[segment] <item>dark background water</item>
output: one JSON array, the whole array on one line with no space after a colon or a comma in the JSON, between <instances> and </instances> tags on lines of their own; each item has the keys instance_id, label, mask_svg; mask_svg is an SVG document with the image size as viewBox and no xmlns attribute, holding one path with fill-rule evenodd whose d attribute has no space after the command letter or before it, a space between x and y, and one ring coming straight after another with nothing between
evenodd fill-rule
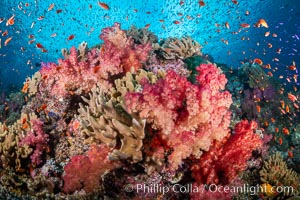
<instances>
[{"instance_id":1,"label":"dark background water","mask_svg":"<svg viewBox=\"0 0 300 200\"><path fill-rule=\"evenodd\" d=\"M205 6L199 6L198 1L187 0L183 1L136 1L132 0L112 1L105 1L109 6L110 10L104 10L98 5L98 1L86 0L66 0L62 1L56 0L33 0L25 1L3 0L0 3L1 7L0 18L6 18L0 25L1 34L0 65L0 91L19 90L27 76L31 76L40 66L40 62L55 62L61 55L61 49L79 45L82 41L86 41L90 47L100 43L99 35L103 27L112 26L114 22L120 22L123 29L128 29L132 24L141 28L150 23L149 30L155 33L161 38L173 36L178 37L189 34L203 46L203 52L212 55L215 61L224 63L231 67L236 68L240 67L242 62L260 58L265 64L269 63L272 67L275 77L282 75L288 77L298 72L287 70L294 60L297 66L300 62L299 52L300 39L300 0L239 0L237 5L230 0L204 0ZM262 18L267 21L269 28L257 28L253 25ZM15 24L7 27L5 21L15 14ZM43 52L35 46L39 42L48 52ZM4 47L4 42L8 37L13 37L8 45ZM241 29L240 24L248 23L250 27ZM49 5L54 3L54 8L48 12ZM9 31L7 36L1 36L5 30ZM75 36L73 40L67 40L71 34ZM269 31L270 35L265 38L265 33ZM229 29L224 26L227 21L229 25ZM28 41L35 40L31 45ZM273 32L278 37L272 37ZM281 53L276 53L280 47ZM179 21L180 25L173 22ZM34 38L28 37L34 34ZM44 19L39 20L42 15ZM246 15L247 10L250 14Z\"/></svg>"}]
</instances>

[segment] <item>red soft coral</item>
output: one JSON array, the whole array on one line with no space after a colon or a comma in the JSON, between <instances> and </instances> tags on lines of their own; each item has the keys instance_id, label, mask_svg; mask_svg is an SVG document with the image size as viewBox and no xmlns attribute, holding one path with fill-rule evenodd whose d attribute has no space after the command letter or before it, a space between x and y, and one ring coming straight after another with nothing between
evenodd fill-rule
<instances>
[{"instance_id":1,"label":"red soft coral","mask_svg":"<svg viewBox=\"0 0 300 200\"><path fill-rule=\"evenodd\" d=\"M92 146L86 155L79 155L73 156L68 164L64 168L65 175L63 176L64 184L63 191L66 193L71 193L77 190L83 189L87 192L91 192L95 189L100 186L101 177L106 171L114 169L120 166L120 162L115 162L108 160L107 156L109 152L109 148L103 145L99 146Z\"/></svg>"},{"instance_id":2,"label":"red soft coral","mask_svg":"<svg viewBox=\"0 0 300 200\"><path fill-rule=\"evenodd\" d=\"M225 138L220 142L215 142L211 149L207 152L202 155L199 161L197 161L193 167L193 175L198 183L202 183L227 184L232 182L238 175L238 173L246 169L247 167L247 161L251 158L253 149L254 150L262 147L263 143L259 135L254 133L254 131L257 127L257 123L253 121L249 122L245 120L238 123L235 127L235 134L229 137Z\"/></svg>"},{"instance_id":3,"label":"red soft coral","mask_svg":"<svg viewBox=\"0 0 300 200\"><path fill-rule=\"evenodd\" d=\"M147 122L152 124L153 128L158 130L162 137L173 151L168 160L170 164L170 168L176 170L181 163L183 159L187 158L191 155L198 157L201 155L201 150L208 150L213 140L222 140L229 132L230 114L229 107L232 102L230 93L226 91L221 91L225 86L227 80L218 68L212 64L203 64L198 67L199 74L197 77L198 83L194 84L188 81L186 77L178 75L174 71L170 70L163 79L158 80L155 84L143 83L143 89L141 93L128 93L125 97L125 104L129 113L138 113L141 118L147 119ZM188 138L185 142L174 140L174 138Z\"/></svg>"}]
</instances>

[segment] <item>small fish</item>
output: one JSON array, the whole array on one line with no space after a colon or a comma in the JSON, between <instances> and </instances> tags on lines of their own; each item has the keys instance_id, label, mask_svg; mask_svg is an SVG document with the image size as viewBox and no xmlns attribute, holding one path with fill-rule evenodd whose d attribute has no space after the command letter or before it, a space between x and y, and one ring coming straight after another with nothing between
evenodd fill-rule
<instances>
[{"instance_id":1,"label":"small fish","mask_svg":"<svg viewBox=\"0 0 300 200\"><path fill-rule=\"evenodd\" d=\"M232 0L232 4L233 3L237 5L238 3L238 1L236 0Z\"/></svg>"},{"instance_id":2,"label":"small fish","mask_svg":"<svg viewBox=\"0 0 300 200\"><path fill-rule=\"evenodd\" d=\"M6 25L7 26L13 25L15 22L15 17L14 19L15 15L14 13L12 16L13 17L11 17L7 20Z\"/></svg>"},{"instance_id":3,"label":"small fish","mask_svg":"<svg viewBox=\"0 0 300 200\"><path fill-rule=\"evenodd\" d=\"M271 77L273 76L272 72L269 71L269 72L266 73Z\"/></svg>"},{"instance_id":4,"label":"small fish","mask_svg":"<svg viewBox=\"0 0 300 200\"><path fill-rule=\"evenodd\" d=\"M288 67L288 69L293 71L297 69L296 66L292 65Z\"/></svg>"},{"instance_id":5,"label":"small fish","mask_svg":"<svg viewBox=\"0 0 300 200\"><path fill-rule=\"evenodd\" d=\"M199 5L200 7L205 6L205 2L203 0L199 0Z\"/></svg>"},{"instance_id":6,"label":"small fish","mask_svg":"<svg viewBox=\"0 0 300 200\"><path fill-rule=\"evenodd\" d=\"M52 10L54 8L55 4L53 3L51 4L50 5L48 9L48 12Z\"/></svg>"},{"instance_id":7,"label":"small fish","mask_svg":"<svg viewBox=\"0 0 300 200\"><path fill-rule=\"evenodd\" d=\"M59 9L55 11L57 12L56 13L58 14L62 12L64 10Z\"/></svg>"},{"instance_id":8,"label":"small fish","mask_svg":"<svg viewBox=\"0 0 300 200\"><path fill-rule=\"evenodd\" d=\"M27 82L25 82L23 87L21 91L23 92L21 93L27 93L28 91L29 83Z\"/></svg>"},{"instance_id":9,"label":"small fish","mask_svg":"<svg viewBox=\"0 0 300 200\"><path fill-rule=\"evenodd\" d=\"M94 67L93 72L96 73L99 71L100 67L99 65L98 65Z\"/></svg>"},{"instance_id":10,"label":"small fish","mask_svg":"<svg viewBox=\"0 0 300 200\"><path fill-rule=\"evenodd\" d=\"M102 8L106 10L109 10L110 8L107 4L102 2L98 2L98 5Z\"/></svg>"},{"instance_id":11,"label":"small fish","mask_svg":"<svg viewBox=\"0 0 300 200\"><path fill-rule=\"evenodd\" d=\"M263 27L268 28L269 27L267 23L264 19L259 19L255 25L255 27L260 28L258 27Z\"/></svg>"},{"instance_id":12,"label":"small fish","mask_svg":"<svg viewBox=\"0 0 300 200\"><path fill-rule=\"evenodd\" d=\"M43 49L44 47L39 43L37 43L36 46L38 48Z\"/></svg>"},{"instance_id":13,"label":"small fish","mask_svg":"<svg viewBox=\"0 0 300 200\"><path fill-rule=\"evenodd\" d=\"M273 32L272 37L278 37L278 36L275 32L274 34Z\"/></svg>"},{"instance_id":14,"label":"small fish","mask_svg":"<svg viewBox=\"0 0 300 200\"><path fill-rule=\"evenodd\" d=\"M32 29L34 27L35 23L36 22L32 22L31 27Z\"/></svg>"},{"instance_id":15,"label":"small fish","mask_svg":"<svg viewBox=\"0 0 300 200\"><path fill-rule=\"evenodd\" d=\"M250 25L246 23L243 23L239 25L243 28L250 28Z\"/></svg>"},{"instance_id":16,"label":"small fish","mask_svg":"<svg viewBox=\"0 0 300 200\"><path fill-rule=\"evenodd\" d=\"M291 93L288 93L288 99L289 99L293 102L297 101L297 97Z\"/></svg>"},{"instance_id":17,"label":"small fish","mask_svg":"<svg viewBox=\"0 0 300 200\"><path fill-rule=\"evenodd\" d=\"M10 37L6 39L4 43L4 46L7 46L10 41L11 41L13 37Z\"/></svg>"},{"instance_id":18,"label":"small fish","mask_svg":"<svg viewBox=\"0 0 300 200\"><path fill-rule=\"evenodd\" d=\"M29 3L25 3L25 7L28 7L29 5Z\"/></svg>"},{"instance_id":19,"label":"small fish","mask_svg":"<svg viewBox=\"0 0 300 200\"><path fill-rule=\"evenodd\" d=\"M248 10L246 10L245 14L247 17L250 13Z\"/></svg>"},{"instance_id":20,"label":"small fish","mask_svg":"<svg viewBox=\"0 0 300 200\"><path fill-rule=\"evenodd\" d=\"M272 48L272 44L270 43L268 43L268 48Z\"/></svg>"},{"instance_id":21,"label":"small fish","mask_svg":"<svg viewBox=\"0 0 300 200\"><path fill-rule=\"evenodd\" d=\"M261 111L261 108L258 104L256 107L258 113L262 112Z\"/></svg>"},{"instance_id":22,"label":"small fish","mask_svg":"<svg viewBox=\"0 0 300 200\"><path fill-rule=\"evenodd\" d=\"M146 24L145 27L145 29L148 29L149 28L151 24Z\"/></svg>"},{"instance_id":23,"label":"small fish","mask_svg":"<svg viewBox=\"0 0 300 200\"><path fill-rule=\"evenodd\" d=\"M265 32L264 36L267 37L270 35L270 31L266 32Z\"/></svg>"},{"instance_id":24,"label":"small fish","mask_svg":"<svg viewBox=\"0 0 300 200\"><path fill-rule=\"evenodd\" d=\"M28 41L28 44L33 44L31 43L35 42L35 39Z\"/></svg>"},{"instance_id":25,"label":"small fish","mask_svg":"<svg viewBox=\"0 0 300 200\"><path fill-rule=\"evenodd\" d=\"M159 22L163 23L165 21L162 19L160 19Z\"/></svg>"},{"instance_id":26,"label":"small fish","mask_svg":"<svg viewBox=\"0 0 300 200\"><path fill-rule=\"evenodd\" d=\"M267 64L263 66L265 67L263 68L267 69L271 69L271 65L269 64Z\"/></svg>"},{"instance_id":27,"label":"small fish","mask_svg":"<svg viewBox=\"0 0 300 200\"><path fill-rule=\"evenodd\" d=\"M288 114L290 111L289 107L290 106L286 105L285 110Z\"/></svg>"},{"instance_id":28,"label":"small fish","mask_svg":"<svg viewBox=\"0 0 300 200\"><path fill-rule=\"evenodd\" d=\"M43 49L40 50L44 53L48 52L48 50L47 50L43 48Z\"/></svg>"},{"instance_id":29,"label":"small fish","mask_svg":"<svg viewBox=\"0 0 300 200\"><path fill-rule=\"evenodd\" d=\"M282 137L280 137L279 140L279 144L282 145L283 141Z\"/></svg>"},{"instance_id":30,"label":"small fish","mask_svg":"<svg viewBox=\"0 0 300 200\"><path fill-rule=\"evenodd\" d=\"M74 39L75 35L73 34L69 36L67 40L70 40Z\"/></svg>"},{"instance_id":31,"label":"small fish","mask_svg":"<svg viewBox=\"0 0 300 200\"><path fill-rule=\"evenodd\" d=\"M44 19L44 16L40 16L37 20L39 20L39 21Z\"/></svg>"},{"instance_id":32,"label":"small fish","mask_svg":"<svg viewBox=\"0 0 300 200\"><path fill-rule=\"evenodd\" d=\"M289 135L290 134L288 129L284 127L282 130L282 133L286 135Z\"/></svg>"},{"instance_id":33,"label":"small fish","mask_svg":"<svg viewBox=\"0 0 300 200\"><path fill-rule=\"evenodd\" d=\"M28 35L28 38L32 38L31 39L35 37L33 36L35 35L32 34Z\"/></svg>"},{"instance_id":34,"label":"small fish","mask_svg":"<svg viewBox=\"0 0 300 200\"><path fill-rule=\"evenodd\" d=\"M225 26L228 30L230 27L228 22L226 22L225 25Z\"/></svg>"},{"instance_id":35,"label":"small fish","mask_svg":"<svg viewBox=\"0 0 300 200\"><path fill-rule=\"evenodd\" d=\"M263 65L263 63L261 59L257 58L255 60L254 58L253 64L256 63L259 65Z\"/></svg>"},{"instance_id":36,"label":"small fish","mask_svg":"<svg viewBox=\"0 0 300 200\"><path fill-rule=\"evenodd\" d=\"M281 53L281 49L279 47L276 51L277 54L280 54Z\"/></svg>"},{"instance_id":37,"label":"small fish","mask_svg":"<svg viewBox=\"0 0 300 200\"><path fill-rule=\"evenodd\" d=\"M49 36L51 37L56 37L57 35L58 34L54 33Z\"/></svg>"},{"instance_id":38,"label":"small fish","mask_svg":"<svg viewBox=\"0 0 300 200\"><path fill-rule=\"evenodd\" d=\"M6 31L2 33L2 35L3 37L7 35L8 35L8 31L6 29Z\"/></svg>"},{"instance_id":39,"label":"small fish","mask_svg":"<svg viewBox=\"0 0 300 200\"><path fill-rule=\"evenodd\" d=\"M176 20L177 21L172 22L177 25L180 24L180 21Z\"/></svg>"},{"instance_id":40,"label":"small fish","mask_svg":"<svg viewBox=\"0 0 300 200\"><path fill-rule=\"evenodd\" d=\"M288 152L288 156L291 158L295 157L293 156L293 152L289 150Z\"/></svg>"}]
</instances>

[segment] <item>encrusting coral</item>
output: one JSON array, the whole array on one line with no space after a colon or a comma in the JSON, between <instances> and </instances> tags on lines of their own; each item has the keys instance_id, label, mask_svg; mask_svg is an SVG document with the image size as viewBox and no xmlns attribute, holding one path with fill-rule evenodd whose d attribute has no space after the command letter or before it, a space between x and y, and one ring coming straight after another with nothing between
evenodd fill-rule
<instances>
[{"instance_id":1,"label":"encrusting coral","mask_svg":"<svg viewBox=\"0 0 300 200\"><path fill-rule=\"evenodd\" d=\"M123 159L127 159L133 162L139 162L142 158L142 154L141 149L143 145L142 141L145 135L144 131L145 125L145 120L141 120L138 116L134 117L129 115L122 109L121 105L116 104L111 98L104 93L100 86L93 88L89 99L83 98L87 105L80 104L79 114L81 123L83 128L82 132L87 138L87 142L91 143L95 142L97 143L101 142L113 148L117 148L117 141L121 140L121 147L118 149L114 149L110 156L110 158L114 160Z\"/></svg>"},{"instance_id":2,"label":"encrusting coral","mask_svg":"<svg viewBox=\"0 0 300 200\"><path fill-rule=\"evenodd\" d=\"M289 190L284 190L283 193L275 194L273 195L288 196L294 196L300 193L300 178L298 174L294 171L293 170L288 168L286 163L283 159L279 152L269 157L269 159L264 162L263 168L259 171L261 182L269 184L277 187L282 186L289 187L293 187L293 189L289 188Z\"/></svg>"}]
</instances>

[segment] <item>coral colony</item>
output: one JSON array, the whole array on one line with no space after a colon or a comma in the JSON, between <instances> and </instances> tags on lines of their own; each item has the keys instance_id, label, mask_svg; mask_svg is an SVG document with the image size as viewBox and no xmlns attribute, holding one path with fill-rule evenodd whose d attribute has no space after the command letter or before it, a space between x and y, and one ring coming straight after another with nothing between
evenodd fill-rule
<instances>
[{"instance_id":1,"label":"coral colony","mask_svg":"<svg viewBox=\"0 0 300 200\"><path fill-rule=\"evenodd\" d=\"M18 119L14 121L3 115L0 125L1 181L1 196L6 199L158 199L230 199L234 198L259 199L286 198L299 195L299 175L292 169L298 162L290 158L288 165L281 155L272 153L269 148L271 143L275 149L299 156L300 152L289 148L291 141L288 137L294 137L294 148L300 145L299 134L288 127L288 122L284 116L276 114L276 109L267 110L266 101L269 108L280 106L281 101L287 102L281 109L286 109L287 105L296 112L296 99L289 101L284 92L278 94L278 101L271 98L278 90L258 63L246 63L238 73L220 64L214 64L208 55L202 55L200 45L190 37L171 38L158 42L157 37L146 29L138 29L134 27L127 31L121 29L120 24L116 23L111 27L104 28L99 36L104 43L89 49L86 43L82 43L77 49L73 46L70 50L62 49L63 57L56 63L42 63L41 69L25 82L22 91L25 101L20 115L16 115ZM274 192L271 187L289 186L290 191ZM280 136L278 130L287 132Z\"/></svg>"}]
</instances>

